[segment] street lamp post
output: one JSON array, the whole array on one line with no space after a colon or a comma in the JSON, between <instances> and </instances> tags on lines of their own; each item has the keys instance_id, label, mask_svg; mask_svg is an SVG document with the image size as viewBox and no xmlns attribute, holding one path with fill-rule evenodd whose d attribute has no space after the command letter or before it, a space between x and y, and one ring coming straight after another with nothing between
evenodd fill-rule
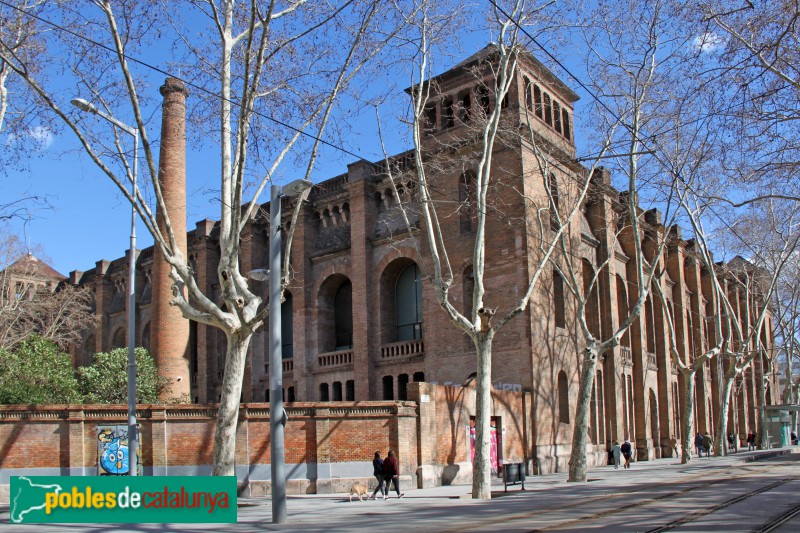
<instances>
[{"instance_id":1,"label":"street lamp post","mask_svg":"<svg viewBox=\"0 0 800 533\"><path fill-rule=\"evenodd\" d=\"M278 185L271 185L269 250L269 299L270 311L269 316L270 370L270 432L272 511L273 523L286 523L286 503L284 429L286 418L283 402L282 367L281 303L281 253L282 249L281 234L281 196L297 196L313 185L308 180L295 180L282 188Z\"/></svg>"},{"instance_id":2,"label":"street lamp post","mask_svg":"<svg viewBox=\"0 0 800 533\"><path fill-rule=\"evenodd\" d=\"M131 225L128 273L128 362L127 366L128 421L129 476L136 476L138 464L138 442L136 412L136 372L135 349L135 291L136 209L135 209L137 181L139 130L127 125L110 115L102 111L84 99L74 98L70 102L81 110L98 115L133 137L134 141L132 176L132 198Z\"/></svg>"}]
</instances>

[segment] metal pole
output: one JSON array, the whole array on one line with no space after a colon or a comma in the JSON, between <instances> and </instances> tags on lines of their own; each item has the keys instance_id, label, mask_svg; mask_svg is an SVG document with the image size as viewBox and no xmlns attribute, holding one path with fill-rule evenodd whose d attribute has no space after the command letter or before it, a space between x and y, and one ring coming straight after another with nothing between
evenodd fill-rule
<instances>
[{"instance_id":1,"label":"metal pole","mask_svg":"<svg viewBox=\"0 0 800 533\"><path fill-rule=\"evenodd\" d=\"M136 372L135 349L135 281L136 246L136 208L138 141L138 130L135 130L134 139L133 174L132 179L133 197L131 219L131 228L129 258L128 331L128 363L127 367L128 377L128 439L129 461L129 476L136 476L138 464L137 454L138 450L137 422L136 417Z\"/></svg>"},{"instance_id":2,"label":"metal pole","mask_svg":"<svg viewBox=\"0 0 800 533\"><path fill-rule=\"evenodd\" d=\"M269 368L270 382L270 432L272 511L273 523L286 523L286 505L284 431L283 418L284 414L282 378L281 327L281 242L280 224L281 220L281 186L271 185L269 256L270 273L269 282L269 303L270 307L269 322L270 364Z\"/></svg>"}]
</instances>

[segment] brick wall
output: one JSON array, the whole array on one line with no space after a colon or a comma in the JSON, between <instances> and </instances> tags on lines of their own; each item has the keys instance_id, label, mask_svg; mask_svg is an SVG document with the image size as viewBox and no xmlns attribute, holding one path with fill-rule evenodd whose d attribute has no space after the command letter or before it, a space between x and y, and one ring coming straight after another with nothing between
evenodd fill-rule
<instances>
[{"instance_id":1,"label":"brick wall","mask_svg":"<svg viewBox=\"0 0 800 533\"><path fill-rule=\"evenodd\" d=\"M298 402L285 405L288 415L285 436L287 491L292 494L345 492L355 479L374 486L371 461L376 450L384 456L391 449L398 455L403 489L471 482L469 422L475 414L475 385L449 386L420 382L408 384L409 401ZM124 406L89 405L61 406L0 406L0 502L8 501L9 477L17 475L97 475L98 426L124 425L128 422ZM211 475L216 405L140 405L137 412L140 426L140 458L144 475ZM549 461L567 462L565 454L549 457L551 418L538 415L531 392L492 391L492 416L500 436L499 463L526 463L530 474L556 469L543 466ZM236 471L243 494L257 496L270 492L269 404L250 403L241 405L237 432ZM601 460L590 454L590 468Z\"/></svg>"}]
</instances>

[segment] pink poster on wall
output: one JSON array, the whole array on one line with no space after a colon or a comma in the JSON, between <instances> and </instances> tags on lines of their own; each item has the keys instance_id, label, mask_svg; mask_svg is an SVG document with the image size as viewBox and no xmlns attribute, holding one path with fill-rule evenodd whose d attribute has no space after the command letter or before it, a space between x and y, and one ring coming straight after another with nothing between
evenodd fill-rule
<instances>
[{"instance_id":1,"label":"pink poster on wall","mask_svg":"<svg viewBox=\"0 0 800 533\"><path fill-rule=\"evenodd\" d=\"M494 420L492 420L490 428L490 457L491 471L493 475L497 475L499 471L498 450L498 438L496 424ZM474 417L470 419L469 433L470 451L470 459L474 466L476 432Z\"/></svg>"}]
</instances>

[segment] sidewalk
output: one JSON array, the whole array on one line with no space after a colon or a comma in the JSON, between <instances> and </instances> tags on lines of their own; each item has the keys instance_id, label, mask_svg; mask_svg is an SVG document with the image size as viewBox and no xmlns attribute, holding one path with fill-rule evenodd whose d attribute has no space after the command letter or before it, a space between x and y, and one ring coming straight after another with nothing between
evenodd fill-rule
<instances>
[{"instance_id":1,"label":"sidewalk","mask_svg":"<svg viewBox=\"0 0 800 533\"><path fill-rule=\"evenodd\" d=\"M589 470L588 483L567 483L567 473L526 477L525 492L517 484L504 493L502 479L493 479L493 500L474 500L470 499L471 485L444 486L422 489L403 488L406 496L398 501L395 495L388 500L348 501L348 494L294 495L287 498L287 524L272 525L270 498L239 498L238 524L169 524L111 525L107 524L37 525L35 530L48 532L173 531L297 531L316 532L369 530L378 527L382 532L494 530L505 530L500 524L505 521L568 505L578 506L612 495L627 494L634 502L646 498L654 482L665 487L683 484L687 479L717 475L732 468L744 470L748 462L800 452L800 446L769 451L745 452L725 457L693 458L690 464L682 465L675 458L633 463L630 470L615 470L612 466ZM30 531L30 525L13 526L8 523L8 507L0 508L0 531Z\"/></svg>"}]
</instances>

